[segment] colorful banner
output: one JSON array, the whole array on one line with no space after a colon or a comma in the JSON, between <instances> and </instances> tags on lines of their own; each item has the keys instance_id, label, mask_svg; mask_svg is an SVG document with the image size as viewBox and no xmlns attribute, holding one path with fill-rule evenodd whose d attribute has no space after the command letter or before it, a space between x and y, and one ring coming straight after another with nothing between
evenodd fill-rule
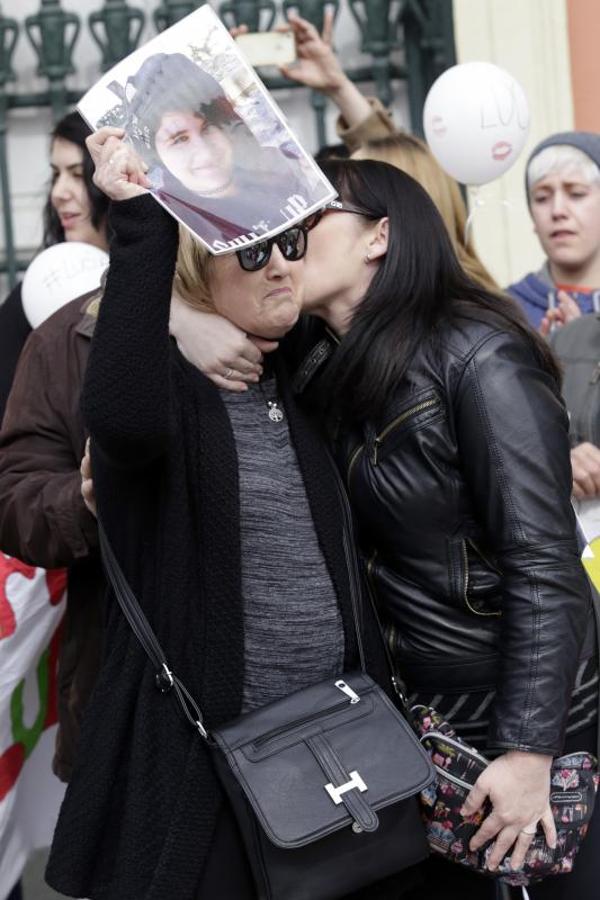
<instances>
[{"instance_id":1,"label":"colorful banner","mask_svg":"<svg viewBox=\"0 0 600 900\"><path fill-rule=\"evenodd\" d=\"M4 900L19 877L31 851L50 844L64 788L52 772L51 765L57 726L57 669L61 624L65 606L66 574L64 570L47 571L27 565L0 552L0 900Z\"/></svg>"}]
</instances>

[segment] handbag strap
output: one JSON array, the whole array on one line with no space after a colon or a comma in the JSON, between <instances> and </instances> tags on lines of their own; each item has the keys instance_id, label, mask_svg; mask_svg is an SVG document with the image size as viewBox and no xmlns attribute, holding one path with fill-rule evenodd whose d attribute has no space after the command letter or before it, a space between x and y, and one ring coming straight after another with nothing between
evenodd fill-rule
<instances>
[{"instance_id":1,"label":"handbag strap","mask_svg":"<svg viewBox=\"0 0 600 900\"><path fill-rule=\"evenodd\" d=\"M98 516L99 541L106 575L121 609L135 635L154 667L156 685L163 694L173 690L186 718L205 740L210 739L203 722L203 715L198 705L184 685L169 666L166 655L126 578L110 544L102 522ZM336 467L330 457L344 517L343 538L343 548L348 571L350 599L361 670L366 673L366 664L360 619L361 602L359 569L349 502Z\"/></svg>"},{"instance_id":2,"label":"handbag strap","mask_svg":"<svg viewBox=\"0 0 600 900\"><path fill-rule=\"evenodd\" d=\"M327 454L334 477L337 491L342 509L344 523L343 532L343 546L348 574L350 598L361 670L366 674L366 661L362 636L362 630L360 618L362 607L361 577L359 568L357 546L354 533L353 518L348 497L336 464L328 449Z\"/></svg>"},{"instance_id":3,"label":"handbag strap","mask_svg":"<svg viewBox=\"0 0 600 900\"><path fill-rule=\"evenodd\" d=\"M200 709L184 685L172 671L167 662L166 656L156 636L130 587L111 546L100 518L98 518L99 539L103 563L108 580L112 587L116 598L125 617L146 654L155 668L155 682L160 691L164 693L173 690L183 713L192 726L198 730L204 740L208 740L208 734L203 723L203 717Z\"/></svg>"}]
</instances>

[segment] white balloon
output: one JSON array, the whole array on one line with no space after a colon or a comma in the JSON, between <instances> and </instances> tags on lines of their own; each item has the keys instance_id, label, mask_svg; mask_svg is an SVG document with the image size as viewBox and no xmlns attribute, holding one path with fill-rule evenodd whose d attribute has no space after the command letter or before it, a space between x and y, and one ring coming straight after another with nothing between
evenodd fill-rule
<instances>
[{"instance_id":1,"label":"white balloon","mask_svg":"<svg viewBox=\"0 0 600 900\"><path fill-rule=\"evenodd\" d=\"M28 267L22 282L22 303L25 314L32 328L36 328L65 304L100 286L101 277L108 265L109 258L106 252L95 246L80 242L64 242L52 246L41 252Z\"/></svg>"},{"instance_id":2,"label":"white balloon","mask_svg":"<svg viewBox=\"0 0 600 900\"><path fill-rule=\"evenodd\" d=\"M455 66L445 71L432 85L425 102L423 114L424 132L431 151L448 174L464 184L479 185L495 180L512 166L522 150L527 138L530 119L528 103L522 87L512 75L496 65L485 62L471 62Z\"/></svg>"}]
</instances>

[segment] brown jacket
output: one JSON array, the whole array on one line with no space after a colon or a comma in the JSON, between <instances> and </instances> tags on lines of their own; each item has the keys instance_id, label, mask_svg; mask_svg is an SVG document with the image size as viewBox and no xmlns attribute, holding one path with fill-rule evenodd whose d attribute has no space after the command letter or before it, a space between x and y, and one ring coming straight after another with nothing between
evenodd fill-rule
<instances>
[{"instance_id":1,"label":"brown jacket","mask_svg":"<svg viewBox=\"0 0 600 900\"><path fill-rule=\"evenodd\" d=\"M68 597L59 664L59 729L53 769L61 780L68 780L71 773L82 711L93 686L100 663L102 618L101 603L104 591L104 580L99 559L96 522L83 503L80 491L80 461L83 455L86 435L80 410L80 394L99 302L96 295L89 294L63 307L29 336L19 360L0 433L0 547L4 552L29 564L47 568L68 567Z\"/></svg>"},{"instance_id":2,"label":"brown jacket","mask_svg":"<svg viewBox=\"0 0 600 900\"><path fill-rule=\"evenodd\" d=\"M342 116L338 116L336 127L337 134L346 145L351 154L368 141L385 138L398 132L389 113L377 98L369 97L368 100L372 110L370 115L361 122L350 127Z\"/></svg>"}]
</instances>

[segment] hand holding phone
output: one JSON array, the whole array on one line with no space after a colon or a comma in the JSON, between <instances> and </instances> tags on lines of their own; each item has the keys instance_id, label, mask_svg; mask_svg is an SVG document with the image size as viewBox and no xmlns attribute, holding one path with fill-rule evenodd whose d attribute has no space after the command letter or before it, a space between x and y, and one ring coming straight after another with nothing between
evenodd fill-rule
<instances>
[{"instance_id":1,"label":"hand holding phone","mask_svg":"<svg viewBox=\"0 0 600 900\"><path fill-rule=\"evenodd\" d=\"M237 44L249 63L254 67L269 66L287 66L296 60L295 40L292 31L271 31L269 32L242 33L235 38Z\"/></svg>"}]
</instances>

